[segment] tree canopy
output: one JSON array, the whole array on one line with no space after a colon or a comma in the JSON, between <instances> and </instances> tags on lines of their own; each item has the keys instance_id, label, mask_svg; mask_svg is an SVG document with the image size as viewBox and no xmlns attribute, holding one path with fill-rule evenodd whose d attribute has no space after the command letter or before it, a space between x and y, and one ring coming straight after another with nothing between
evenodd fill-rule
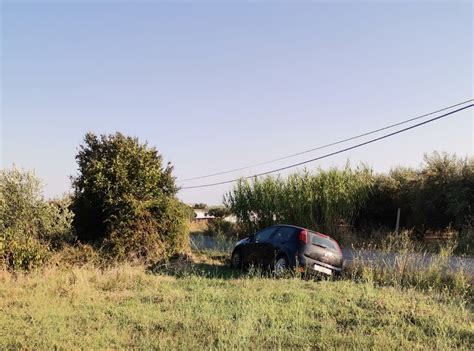
<instances>
[{"instance_id":1,"label":"tree canopy","mask_svg":"<svg viewBox=\"0 0 474 351\"><path fill-rule=\"evenodd\" d=\"M186 241L183 237L186 233L185 228L186 216L184 206L174 197L177 191L171 163L164 165L162 157L154 147L150 147L145 143L140 143L138 139L118 133L98 136L92 133L87 133L76 157L78 165L78 175L73 178L74 194L74 225L80 240L103 245L118 255L148 256L152 253L182 249Z\"/></svg>"}]
</instances>

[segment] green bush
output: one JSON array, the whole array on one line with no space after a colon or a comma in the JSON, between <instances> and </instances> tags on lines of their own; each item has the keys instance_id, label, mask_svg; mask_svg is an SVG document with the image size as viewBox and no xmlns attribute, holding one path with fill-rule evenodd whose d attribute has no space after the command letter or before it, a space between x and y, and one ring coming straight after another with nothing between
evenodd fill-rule
<instances>
[{"instance_id":1,"label":"green bush","mask_svg":"<svg viewBox=\"0 0 474 351\"><path fill-rule=\"evenodd\" d=\"M39 240L33 236L21 231L21 229L7 229L2 234L2 241L0 245L0 252L2 256L2 264L4 268L16 270L29 270L41 266L49 259L50 255L49 247L46 243Z\"/></svg>"},{"instance_id":2,"label":"green bush","mask_svg":"<svg viewBox=\"0 0 474 351\"><path fill-rule=\"evenodd\" d=\"M237 239L244 234L243 230L237 223L233 223L220 218L212 219L208 224L208 229L202 234L212 236L218 238L232 239L233 240Z\"/></svg>"},{"instance_id":3,"label":"green bush","mask_svg":"<svg viewBox=\"0 0 474 351\"><path fill-rule=\"evenodd\" d=\"M66 245L62 247L62 249L54 253L49 261L49 265L67 269L73 267L81 267L86 265L103 268L110 266L109 262L105 260L103 255L101 255L100 251L88 244L75 243L74 245Z\"/></svg>"},{"instance_id":4,"label":"green bush","mask_svg":"<svg viewBox=\"0 0 474 351\"><path fill-rule=\"evenodd\" d=\"M58 250L62 248L66 244L73 244L76 240L72 226L74 215L71 209L72 200L70 196L64 196L64 197L51 200L48 201L45 207L45 214L42 221L40 221L41 227L42 239L48 242L51 249Z\"/></svg>"},{"instance_id":5,"label":"green bush","mask_svg":"<svg viewBox=\"0 0 474 351\"><path fill-rule=\"evenodd\" d=\"M213 216L217 218L223 218L229 215L230 214L230 210L227 207L223 206L214 206L210 208L209 209L207 212L208 215Z\"/></svg>"},{"instance_id":6,"label":"green bush","mask_svg":"<svg viewBox=\"0 0 474 351\"><path fill-rule=\"evenodd\" d=\"M79 168L79 174L74 179L74 199L73 208L75 213L74 224L79 240L101 246L112 258L127 259L154 259L187 249L188 242L186 226L190 211L174 197L177 191L172 173L173 167L169 164L164 168L162 157L155 148L139 143L138 139L118 134L97 136L88 132L76 158Z\"/></svg>"},{"instance_id":7,"label":"green bush","mask_svg":"<svg viewBox=\"0 0 474 351\"><path fill-rule=\"evenodd\" d=\"M65 198L48 202L43 199L41 181L31 172L27 172L15 168L0 171L0 259L3 266L12 269L29 269L42 264L49 258L51 250L60 248L66 242L71 242L74 238L71 225L73 215L69 209L69 199Z\"/></svg>"},{"instance_id":8,"label":"green bush","mask_svg":"<svg viewBox=\"0 0 474 351\"><path fill-rule=\"evenodd\" d=\"M461 236L469 232L464 229L471 226L472 216L474 209L474 158L460 158L454 155L436 152L431 155L425 155L424 162L419 169L399 167L393 169L387 174L380 174L374 175L374 185L371 190L366 205L362 208L357 222L358 226L363 228L369 224L383 225L390 228L394 228L397 209L401 208L401 226L407 228L415 228L419 233L423 233L427 230L442 230L450 226L459 231Z\"/></svg>"}]
</instances>

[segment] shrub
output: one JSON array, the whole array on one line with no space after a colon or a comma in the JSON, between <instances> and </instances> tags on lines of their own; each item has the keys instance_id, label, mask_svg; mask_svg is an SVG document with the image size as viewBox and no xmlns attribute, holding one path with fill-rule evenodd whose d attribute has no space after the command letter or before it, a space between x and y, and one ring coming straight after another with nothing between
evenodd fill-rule
<instances>
[{"instance_id":1,"label":"shrub","mask_svg":"<svg viewBox=\"0 0 474 351\"><path fill-rule=\"evenodd\" d=\"M31 233L26 232L21 229L16 229L8 228L1 233L0 248L1 258L3 267L8 269L19 270L17 269L28 270L40 266L46 262L50 256L48 245L34 237Z\"/></svg>"},{"instance_id":2,"label":"shrub","mask_svg":"<svg viewBox=\"0 0 474 351\"><path fill-rule=\"evenodd\" d=\"M213 216L217 218L223 218L230 214L230 210L227 207L223 206L216 206L209 208L209 209L207 213L208 215Z\"/></svg>"},{"instance_id":3,"label":"shrub","mask_svg":"<svg viewBox=\"0 0 474 351\"><path fill-rule=\"evenodd\" d=\"M242 230L238 224L230 222L220 218L217 218L209 222L207 230L202 234L208 235L219 238L234 239L234 240L240 237L242 233Z\"/></svg>"},{"instance_id":4,"label":"shrub","mask_svg":"<svg viewBox=\"0 0 474 351\"><path fill-rule=\"evenodd\" d=\"M430 155L425 155L423 165L418 169L398 167L391 170L388 175L380 174L374 176L374 184L368 200L362 209L358 224L362 227L368 223L383 225L393 228L398 207L401 209L401 226L408 228L415 228L421 233L427 230L441 230L450 226L463 233L467 232L463 228L470 225L471 218L474 206L474 158L460 158L454 155L436 152Z\"/></svg>"},{"instance_id":5,"label":"shrub","mask_svg":"<svg viewBox=\"0 0 474 351\"><path fill-rule=\"evenodd\" d=\"M3 265L12 269L29 269L42 264L48 259L50 250L60 248L64 242L68 242L74 240L71 224L73 216L68 207L70 199L66 198L48 202L43 199L41 181L31 172L27 172L15 168L0 171L0 259Z\"/></svg>"},{"instance_id":6,"label":"shrub","mask_svg":"<svg viewBox=\"0 0 474 351\"><path fill-rule=\"evenodd\" d=\"M50 266L57 266L63 268L80 267L88 265L95 267L107 266L107 262L102 258L104 258L99 251L90 245L87 244L75 243L75 245L66 245L62 247L62 249L53 254L49 262Z\"/></svg>"},{"instance_id":7,"label":"shrub","mask_svg":"<svg viewBox=\"0 0 474 351\"><path fill-rule=\"evenodd\" d=\"M42 239L47 241L50 248L57 250L61 249L66 244L74 243L76 240L72 226L74 215L70 208L71 206L72 200L70 196L63 196L65 197L55 199L48 201L45 207L45 214L40 222L41 225Z\"/></svg>"},{"instance_id":8,"label":"shrub","mask_svg":"<svg viewBox=\"0 0 474 351\"><path fill-rule=\"evenodd\" d=\"M73 207L75 214L74 225L80 240L101 246L112 256L120 259L131 258L160 258L173 252L186 250L188 244L186 227L188 211L175 197L177 190L172 174L173 168L169 163L164 168L162 157L155 148L139 143L138 139L119 134L97 136L88 132L76 158L79 168L79 175L73 179L74 197Z\"/></svg>"}]
</instances>

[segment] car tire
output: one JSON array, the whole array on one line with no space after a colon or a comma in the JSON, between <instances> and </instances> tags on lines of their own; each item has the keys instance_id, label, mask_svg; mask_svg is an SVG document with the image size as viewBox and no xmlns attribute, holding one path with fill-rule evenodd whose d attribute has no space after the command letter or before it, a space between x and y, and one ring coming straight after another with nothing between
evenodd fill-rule
<instances>
[{"instance_id":1,"label":"car tire","mask_svg":"<svg viewBox=\"0 0 474 351\"><path fill-rule=\"evenodd\" d=\"M231 256L231 263L230 261L231 268L236 269L242 269L243 267L243 262L241 250L234 250Z\"/></svg>"},{"instance_id":2,"label":"car tire","mask_svg":"<svg viewBox=\"0 0 474 351\"><path fill-rule=\"evenodd\" d=\"M273 267L273 272L275 276L279 277L283 276L286 272L288 272L289 267L289 263L288 258L284 255L279 255L275 260Z\"/></svg>"}]
</instances>

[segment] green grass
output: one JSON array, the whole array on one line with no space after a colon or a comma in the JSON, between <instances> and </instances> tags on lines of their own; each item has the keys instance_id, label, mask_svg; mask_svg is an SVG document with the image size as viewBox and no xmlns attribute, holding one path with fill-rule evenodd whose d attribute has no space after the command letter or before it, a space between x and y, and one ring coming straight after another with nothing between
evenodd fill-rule
<instances>
[{"instance_id":1,"label":"green grass","mask_svg":"<svg viewBox=\"0 0 474 351\"><path fill-rule=\"evenodd\" d=\"M168 349L204 349L213 348L236 349L398 349L472 349L474 345L474 322L473 311L458 301L442 300L438 295L390 287L376 287L369 283L359 283L348 280L330 281L306 281L298 278L276 279L247 275L226 269L209 259L188 270L179 270L179 274L163 270L153 273L142 266L123 265L102 270L88 266L61 270L52 268L25 274L16 275L0 271L0 349L105 348L121 348L128 347Z\"/></svg>"}]
</instances>

